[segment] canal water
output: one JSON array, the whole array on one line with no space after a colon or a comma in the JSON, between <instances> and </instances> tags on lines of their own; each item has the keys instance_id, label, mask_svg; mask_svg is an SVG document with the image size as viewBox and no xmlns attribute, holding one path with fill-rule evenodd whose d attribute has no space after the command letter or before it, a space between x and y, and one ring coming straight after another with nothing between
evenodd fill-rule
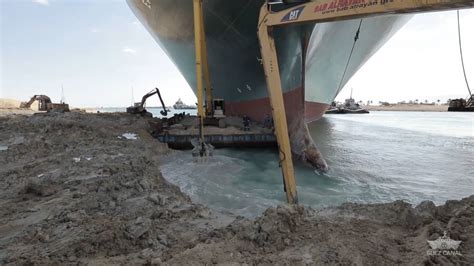
<instances>
[{"instance_id":1,"label":"canal water","mask_svg":"<svg viewBox=\"0 0 474 266\"><path fill-rule=\"evenodd\" d=\"M416 204L428 199L440 205L449 199L459 199L474 193L474 115L470 113L420 112L373 112L365 115L327 115L319 121L309 124L311 134L330 166L329 172L322 174L298 162L295 164L299 202L314 208L338 205L344 202L375 203L403 200ZM225 210L248 217L256 216L269 207L285 203L285 195L283 191L281 170L278 165L278 153L272 149L217 149L214 157L206 163L196 162L191 156L190 152L174 152L166 158L162 170L166 179L177 185L195 201L216 209Z\"/></svg>"},{"instance_id":2,"label":"canal water","mask_svg":"<svg viewBox=\"0 0 474 266\"><path fill-rule=\"evenodd\" d=\"M404 200L414 205L428 199L442 205L447 199L458 199L474 194L474 113L422 112L378 112L374 111L369 114L326 115L318 121L308 125L313 138L330 166L329 172L323 174L295 161L298 195L300 203L316 208L338 205L344 202L377 203ZM272 149L217 149L213 158L206 163L196 162L189 151L175 151L165 158L162 170L164 178L177 185L195 201L216 209L230 211L236 214L248 217L256 216L269 207L285 203L286 199L283 191L281 170L278 164L278 152ZM108 108L100 111L125 111L125 108ZM148 108L156 116L160 116L158 108ZM186 110L187 113L195 114L196 110ZM180 111L171 110L171 115Z\"/></svg>"}]
</instances>

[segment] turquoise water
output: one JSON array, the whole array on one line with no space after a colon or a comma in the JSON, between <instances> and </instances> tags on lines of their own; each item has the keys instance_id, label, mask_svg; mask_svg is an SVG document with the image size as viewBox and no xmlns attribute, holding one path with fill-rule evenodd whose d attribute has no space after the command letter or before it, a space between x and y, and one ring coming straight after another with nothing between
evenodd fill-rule
<instances>
[{"instance_id":1,"label":"turquoise water","mask_svg":"<svg viewBox=\"0 0 474 266\"><path fill-rule=\"evenodd\" d=\"M318 208L340 204L347 201L365 203L387 202L402 199L414 204L429 199L440 205L449 199L459 199L474 193L474 115L470 113L398 112L374 112L366 115L327 115L320 120L309 125L311 134L330 165L329 173L321 174L296 161L295 166L300 203ZM177 185L195 201L205 204L213 208L231 211L237 214L250 217L257 215L270 206L285 203L286 198L283 191L281 171L278 165L278 153L271 149L219 149L208 163L195 162L189 152L176 152L166 158L162 170L165 178Z\"/></svg>"}]
</instances>

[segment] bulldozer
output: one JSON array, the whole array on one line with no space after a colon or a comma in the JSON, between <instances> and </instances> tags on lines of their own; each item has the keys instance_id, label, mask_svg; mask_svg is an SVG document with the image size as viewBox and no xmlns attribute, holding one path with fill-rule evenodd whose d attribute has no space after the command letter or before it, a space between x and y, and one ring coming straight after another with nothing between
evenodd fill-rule
<instances>
[{"instance_id":1,"label":"bulldozer","mask_svg":"<svg viewBox=\"0 0 474 266\"><path fill-rule=\"evenodd\" d=\"M69 112L69 105L64 103L52 103L51 98L45 95L35 95L27 102L23 102L20 104L20 108L25 109L29 109L34 102L38 100L38 111L57 112Z\"/></svg>"}]
</instances>

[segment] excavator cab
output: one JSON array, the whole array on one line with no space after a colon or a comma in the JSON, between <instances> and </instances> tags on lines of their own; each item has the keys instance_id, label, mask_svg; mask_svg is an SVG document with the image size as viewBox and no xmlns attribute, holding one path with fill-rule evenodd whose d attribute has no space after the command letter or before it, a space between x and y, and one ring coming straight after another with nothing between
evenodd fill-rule
<instances>
[{"instance_id":1,"label":"excavator cab","mask_svg":"<svg viewBox=\"0 0 474 266\"><path fill-rule=\"evenodd\" d=\"M23 102L20 104L20 108L25 109L29 109L35 101L38 101L38 111L57 112L63 113L65 112L69 112L69 105L64 103L52 103L51 98L45 95L35 95L27 102Z\"/></svg>"},{"instance_id":2,"label":"excavator cab","mask_svg":"<svg viewBox=\"0 0 474 266\"><path fill-rule=\"evenodd\" d=\"M45 95L35 95L27 102L22 102L19 108L28 109L32 106L33 102L38 101L38 111L48 111L48 104L50 104L52 103L51 98Z\"/></svg>"},{"instance_id":3,"label":"excavator cab","mask_svg":"<svg viewBox=\"0 0 474 266\"><path fill-rule=\"evenodd\" d=\"M221 118L225 117L225 104L224 99L213 99L213 104L212 102L213 110L213 117L217 118Z\"/></svg>"}]
</instances>

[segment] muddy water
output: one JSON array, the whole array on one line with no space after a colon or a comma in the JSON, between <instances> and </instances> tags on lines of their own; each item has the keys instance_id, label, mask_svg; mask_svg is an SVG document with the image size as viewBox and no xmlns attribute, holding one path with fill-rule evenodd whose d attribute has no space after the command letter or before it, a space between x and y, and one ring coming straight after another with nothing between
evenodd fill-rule
<instances>
[{"instance_id":1,"label":"muddy water","mask_svg":"<svg viewBox=\"0 0 474 266\"><path fill-rule=\"evenodd\" d=\"M296 170L299 199L301 203L317 208L339 204L348 201L365 203L386 202L402 199L415 204L425 200L432 200L438 205L449 199L460 199L471 194L474 186L474 115L466 113L390 112L373 112L367 115L329 115L317 122L309 125L312 136L328 162L330 169L326 174L319 173L297 162L295 166ZM255 216L268 207L285 202L281 174L276 151L269 149L221 149L216 151L216 156L206 164L195 162L189 153L177 152L170 156L163 167L163 175L172 182L178 185L195 200L215 208L227 210L246 216Z\"/></svg>"}]
</instances>

